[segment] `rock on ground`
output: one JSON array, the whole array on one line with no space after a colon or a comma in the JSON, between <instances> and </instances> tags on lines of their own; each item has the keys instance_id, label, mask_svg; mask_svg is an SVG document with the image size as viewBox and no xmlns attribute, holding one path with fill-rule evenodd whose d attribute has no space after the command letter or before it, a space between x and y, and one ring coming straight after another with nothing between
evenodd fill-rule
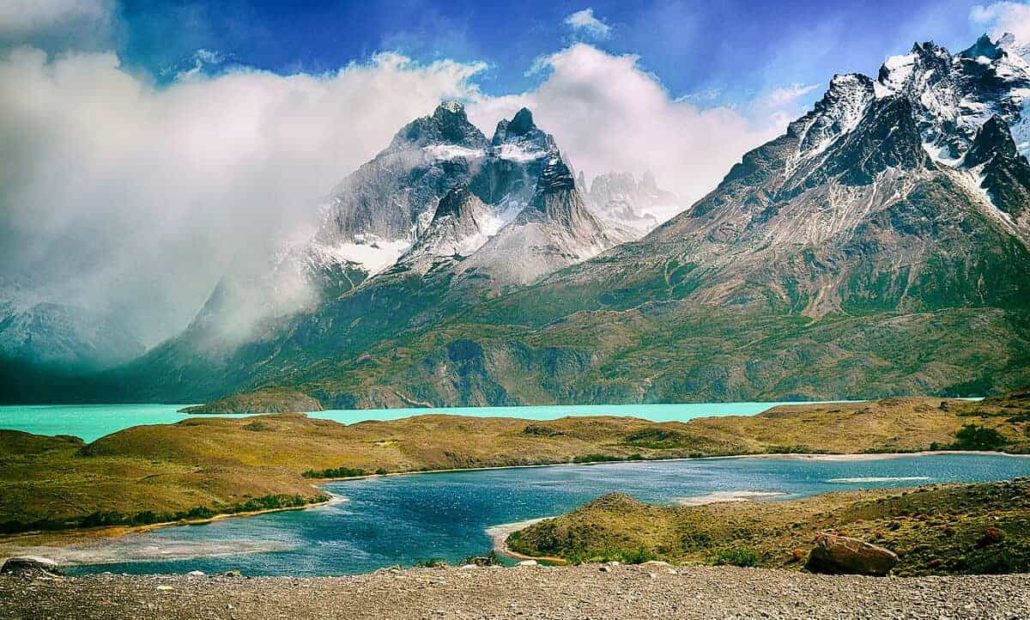
<instances>
[{"instance_id":1,"label":"rock on ground","mask_svg":"<svg viewBox=\"0 0 1030 620\"><path fill-rule=\"evenodd\" d=\"M36 556L16 556L7 559L6 561L0 562L0 574L9 574L27 572L44 572L56 574L60 573L58 564L53 560L47 558Z\"/></svg>"},{"instance_id":2,"label":"rock on ground","mask_svg":"<svg viewBox=\"0 0 1030 620\"><path fill-rule=\"evenodd\" d=\"M823 533L818 536L805 567L812 572L830 574L852 574L884 576L898 563L898 556L892 551L860 540L831 533Z\"/></svg>"},{"instance_id":3,"label":"rock on ground","mask_svg":"<svg viewBox=\"0 0 1030 620\"><path fill-rule=\"evenodd\" d=\"M247 578L164 576L31 577L15 575L0 577L0 617L7 619L75 618L79 619L166 618L180 620L223 618L255 619L362 618L548 618L552 619L607 618L790 618L823 619L866 618L998 619L1023 618L1030 607L1030 575L888 578L813 575L779 570L720 567L684 568L674 572L659 566L612 566L604 573L595 566L505 568L501 567L386 570L367 575L329 578Z\"/></svg>"}]
</instances>

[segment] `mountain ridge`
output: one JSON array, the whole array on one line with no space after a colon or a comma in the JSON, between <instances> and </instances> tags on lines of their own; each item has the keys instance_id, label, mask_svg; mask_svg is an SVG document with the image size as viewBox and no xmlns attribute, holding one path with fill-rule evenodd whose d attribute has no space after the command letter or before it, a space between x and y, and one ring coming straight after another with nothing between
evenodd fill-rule
<instances>
[{"instance_id":1,"label":"mountain ridge","mask_svg":"<svg viewBox=\"0 0 1030 620\"><path fill-rule=\"evenodd\" d=\"M182 361L188 350L169 356L159 352L109 375L128 385L127 393L160 398L210 397L256 389L294 387L329 407L599 402L867 398L913 393L983 395L1030 381L1030 221L1026 202L1030 167L1021 149L1022 102L1030 97L1030 66L1001 42L988 40L955 55L929 42L885 62L876 79L857 74L834 75L824 96L782 135L746 153L712 192L642 237L623 236L588 208L589 190L526 109L499 123L491 139L467 129L463 107L451 102L402 129L388 148L346 180L330 207L316 243L397 245L395 261L326 297L206 368ZM433 239L443 240L438 253L415 259ZM484 216L497 219L494 234L485 234ZM476 241L460 251L461 238Z\"/></svg>"}]
</instances>

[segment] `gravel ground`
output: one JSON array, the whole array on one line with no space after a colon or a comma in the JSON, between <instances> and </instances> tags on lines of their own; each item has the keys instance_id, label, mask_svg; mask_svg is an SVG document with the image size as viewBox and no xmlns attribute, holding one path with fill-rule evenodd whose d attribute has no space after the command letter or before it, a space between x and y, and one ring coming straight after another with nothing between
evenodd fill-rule
<instances>
[{"instance_id":1,"label":"gravel ground","mask_svg":"<svg viewBox=\"0 0 1030 620\"><path fill-rule=\"evenodd\" d=\"M76 619L169 618L179 619L344 618L550 618L554 619L607 618L862 618L1001 619L1030 618L1030 575L908 578L829 577L766 569L743 569L727 567L674 569L657 565L601 567L596 565L574 567L460 568L385 570L362 576L327 578L268 578L102 575L77 578L17 576L0 576L0 619L72 618Z\"/></svg>"}]
</instances>

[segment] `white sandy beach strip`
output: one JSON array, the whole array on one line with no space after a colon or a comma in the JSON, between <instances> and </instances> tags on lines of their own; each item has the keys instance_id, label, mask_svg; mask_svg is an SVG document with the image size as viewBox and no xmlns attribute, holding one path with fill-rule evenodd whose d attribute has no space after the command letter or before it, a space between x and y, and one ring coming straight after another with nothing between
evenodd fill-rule
<instances>
[{"instance_id":1,"label":"white sandy beach strip","mask_svg":"<svg viewBox=\"0 0 1030 620\"><path fill-rule=\"evenodd\" d=\"M752 491L740 490L738 491L718 491L703 495L674 499L675 503L686 506L698 506L723 502L740 502L757 500L786 495L782 492L760 491Z\"/></svg>"}]
</instances>

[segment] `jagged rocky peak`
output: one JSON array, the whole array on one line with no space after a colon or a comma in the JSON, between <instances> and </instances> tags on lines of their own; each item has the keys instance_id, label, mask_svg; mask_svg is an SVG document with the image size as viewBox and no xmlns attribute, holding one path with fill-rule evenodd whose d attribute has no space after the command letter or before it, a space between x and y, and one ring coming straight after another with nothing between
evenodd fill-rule
<instances>
[{"instance_id":1,"label":"jagged rocky peak","mask_svg":"<svg viewBox=\"0 0 1030 620\"><path fill-rule=\"evenodd\" d=\"M602 223L588 211L581 193L577 188L572 171L559 154L555 153L548 160L540 176L534 196L529 206L517 217L516 222L525 222L543 220L556 224L559 231L566 233L571 236L577 247L596 247L612 245Z\"/></svg>"},{"instance_id":2,"label":"jagged rocky peak","mask_svg":"<svg viewBox=\"0 0 1030 620\"><path fill-rule=\"evenodd\" d=\"M587 210L576 184L573 172L556 150L548 156L538 177L532 198L512 222L506 225L476 252L461 264L462 272L474 281L491 283L499 286L527 284L566 266L588 259L611 247L620 240L608 232L602 223Z\"/></svg>"},{"instance_id":3,"label":"jagged rocky peak","mask_svg":"<svg viewBox=\"0 0 1030 620\"><path fill-rule=\"evenodd\" d=\"M553 137L541 130L535 123L531 111L526 108L521 108L511 120L504 119L498 122L491 144L493 152L498 158L516 161L525 161L542 158L557 150Z\"/></svg>"},{"instance_id":4,"label":"jagged rocky peak","mask_svg":"<svg viewBox=\"0 0 1030 620\"><path fill-rule=\"evenodd\" d=\"M391 145L392 149L403 147L423 147L433 145L452 145L478 149L486 147L486 138L479 129L469 122L463 105L456 101L444 101L435 110L432 115L416 119L401 129L396 135Z\"/></svg>"},{"instance_id":5,"label":"jagged rocky peak","mask_svg":"<svg viewBox=\"0 0 1030 620\"><path fill-rule=\"evenodd\" d=\"M978 173L981 188L986 191L992 202L998 209L1015 219L1014 223L1022 228L1022 234L1030 238L1030 171L1030 162L1019 153L1008 126L1003 120L996 116L990 119L983 125L965 156L962 165L966 168Z\"/></svg>"},{"instance_id":6,"label":"jagged rocky peak","mask_svg":"<svg viewBox=\"0 0 1030 620\"><path fill-rule=\"evenodd\" d=\"M976 59L983 57L992 60L998 60L1005 52L1002 46L1003 39L1008 42L1014 41L1014 37L1010 34L1005 37L1001 38L996 42L991 40L988 34L983 33L972 46L960 52L960 56L970 59Z\"/></svg>"},{"instance_id":7,"label":"jagged rocky peak","mask_svg":"<svg viewBox=\"0 0 1030 620\"><path fill-rule=\"evenodd\" d=\"M564 161L560 155L554 154L548 160L546 165L541 173L537 186L536 195L539 196L562 191L570 191L576 189L576 183L571 170Z\"/></svg>"},{"instance_id":8,"label":"jagged rocky peak","mask_svg":"<svg viewBox=\"0 0 1030 620\"><path fill-rule=\"evenodd\" d=\"M510 220L527 205L534 192L537 180L548 158L557 152L557 146L551 136L537 127L529 110L524 108L517 112L513 118L500 120L483 160L470 184L470 190L488 204L494 205L506 220Z\"/></svg>"},{"instance_id":9,"label":"jagged rocky peak","mask_svg":"<svg viewBox=\"0 0 1030 620\"><path fill-rule=\"evenodd\" d=\"M411 245L412 239L428 225L438 201L456 183L465 182L486 155L487 140L480 130L469 122L464 107L457 101L444 101L430 115L418 118L404 126L386 149L350 175L334 189L313 249L321 261L331 267L345 263L356 265L373 274L394 263Z\"/></svg>"},{"instance_id":10,"label":"jagged rocky peak","mask_svg":"<svg viewBox=\"0 0 1030 620\"><path fill-rule=\"evenodd\" d=\"M1007 124L999 116L993 116L981 127L963 161L963 166L969 168L986 163L996 158L1014 158L1019 155Z\"/></svg>"},{"instance_id":11,"label":"jagged rocky peak","mask_svg":"<svg viewBox=\"0 0 1030 620\"><path fill-rule=\"evenodd\" d=\"M844 74L834 76L826 93L815 105L811 113L805 117L807 123L799 147L799 154L803 156L823 150L837 137L854 129L862 118L874 95L873 81L862 74Z\"/></svg>"},{"instance_id":12,"label":"jagged rocky peak","mask_svg":"<svg viewBox=\"0 0 1030 620\"><path fill-rule=\"evenodd\" d=\"M411 250L400 262L408 264L421 263L430 264L422 259L428 258L433 259L441 257L458 258L472 254L500 229L503 223L469 188L466 183L459 183L452 188L439 202L429 225L413 246Z\"/></svg>"},{"instance_id":13,"label":"jagged rocky peak","mask_svg":"<svg viewBox=\"0 0 1030 620\"><path fill-rule=\"evenodd\" d=\"M433 222L437 222L444 218L450 217L455 218L461 218L467 211L467 207L475 202L481 203L468 189L467 185L463 183L459 183L452 188L440 201L435 211L433 218Z\"/></svg>"},{"instance_id":14,"label":"jagged rocky peak","mask_svg":"<svg viewBox=\"0 0 1030 620\"><path fill-rule=\"evenodd\" d=\"M514 116L511 120L503 119L498 122L491 144L498 145L506 141L528 135L534 130L539 131L534 122L532 113L528 108L522 107Z\"/></svg>"},{"instance_id":15,"label":"jagged rocky peak","mask_svg":"<svg viewBox=\"0 0 1030 620\"><path fill-rule=\"evenodd\" d=\"M975 44L954 56L946 49L931 42L915 45L909 54L889 58L881 68L876 86L878 96L883 97L895 95L906 96L912 103L927 151L940 163L951 166L955 165L971 144L980 126L993 116L1000 116L1010 127L1020 150L1030 149L1030 124L1026 118L1025 105L1030 95L1030 64L1016 51L1013 37L1002 37L995 41L984 34Z\"/></svg>"}]
</instances>

